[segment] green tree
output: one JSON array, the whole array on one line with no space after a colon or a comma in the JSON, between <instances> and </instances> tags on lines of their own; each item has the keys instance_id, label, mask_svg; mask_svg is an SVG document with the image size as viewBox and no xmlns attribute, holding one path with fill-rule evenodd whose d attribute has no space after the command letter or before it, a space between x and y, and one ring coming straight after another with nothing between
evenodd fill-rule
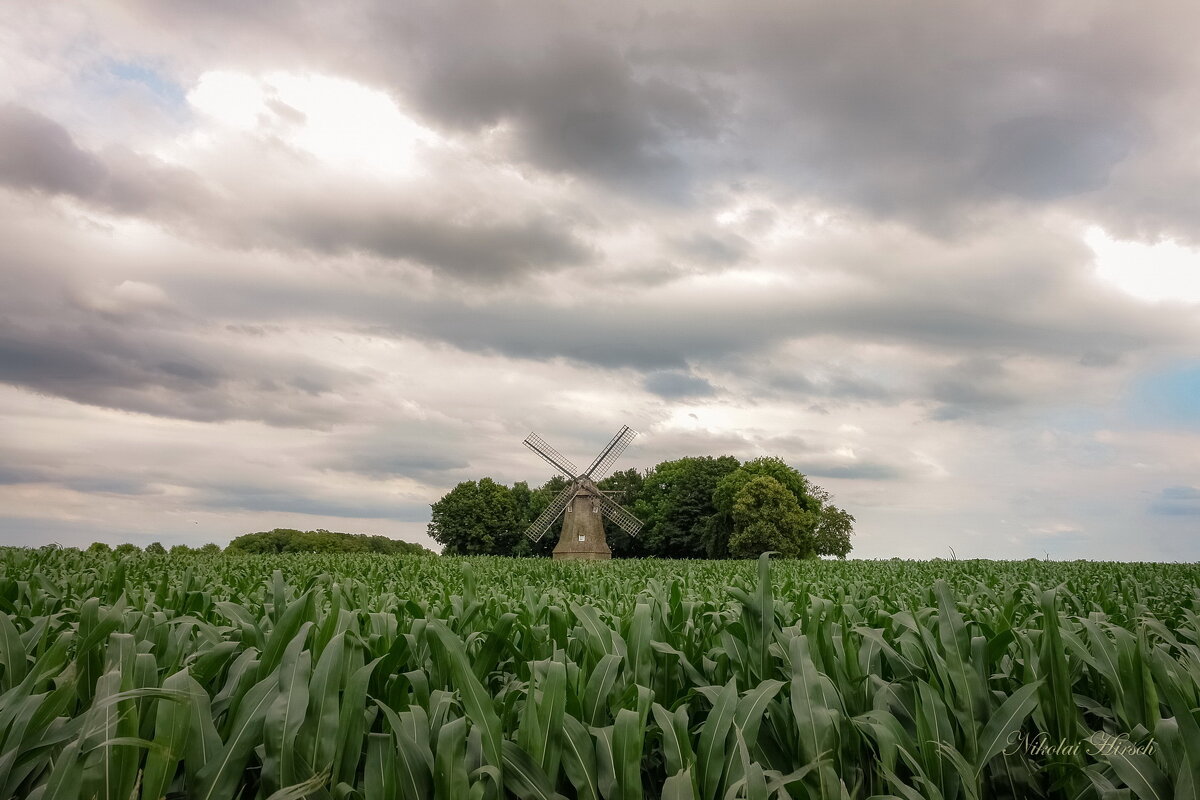
<instances>
[{"instance_id":1,"label":"green tree","mask_svg":"<svg viewBox=\"0 0 1200 800\"><path fill-rule=\"evenodd\" d=\"M96 541L90 544L86 552L95 553L107 553L112 551L111 546L106 543Z\"/></svg>"},{"instance_id":2,"label":"green tree","mask_svg":"<svg viewBox=\"0 0 1200 800\"><path fill-rule=\"evenodd\" d=\"M196 552L207 555L215 555L221 552L220 546L214 543L206 543L197 549Z\"/></svg>"},{"instance_id":3,"label":"green tree","mask_svg":"<svg viewBox=\"0 0 1200 800\"><path fill-rule=\"evenodd\" d=\"M301 531L293 529L273 529L273 530L242 535L232 540L225 550L230 553L257 554L297 553L304 552L333 553L428 554L428 550L414 543L391 539L386 536L354 534L319 529L314 531Z\"/></svg>"},{"instance_id":4,"label":"green tree","mask_svg":"<svg viewBox=\"0 0 1200 800\"><path fill-rule=\"evenodd\" d=\"M815 554L814 546L812 512L805 511L791 492L775 478L765 475L751 477L734 496L732 512L734 529L729 541L729 555L736 558L753 558L766 551L776 551L786 558L808 557Z\"/></svg>"},{"instance_id":5,"label":"green tree","mask_svg":"<svg viewBox=\"0 0 1200 800\"><path fill-rule=\"evenodd\" d=\"M632 512L645 523L638 540L644 555L673 558L713 558L708 542L713 526L712 518L719 511L714 504L714 491L728 476L739 468L739 461L732 456L683 458L658 464L645 475Z\"/></svg>"},{"instance_id":6,"label":"green tree","mask_svg":"<svg viewBox=\"0 0 1200 800\"><path fill-rule=\"evenodd\" d=\"M816 551L820 554L836 556L841 559L845 558L852 548L851 535L855 518L846 511L831 504L827 504L821 510L815 536Z\"/></svg>"},{"instance_id":7,"label":"green tree","mask_svg":"<svg viewBox=\"0 0 1200 800\"><path fill-rule=\"evenodd\" d=\"M759 477L770 477L792 495L801 510L811 514L806 518L810 523L809 536L814 535L818 513L822 504L816 494L819 490L811 485L804 475L776 457L762 457L747 462L725 476L714 490L713 503L717 510L713 523L708 532L708 555L713 558L723 558L733 553L729 550L731 537L735 528L733 509L737 495L752 479Z\"/></svg>"},{"instance_id":8,"label":"green tree","mask_svg":"<svg viewBox=\"0 0 1200 800\"><path fill-rule=\"evenodd\" d=\"M188 554L192 552L192 548L184 544L172 545L168 552L170 555L175 556Z\"/></svg>"},{"instance_id":9,"label":"green tree","mask_svg":"<svg viewBox=\"0 0 1200 800\"><path fill-rule=\"evenodd\" d=\"M812 487L812 494L819 504L819 514L814 535L816 551L819 555L831 555L843 560L852 548L851 537L855 517L843 509L833 505L831 493L816 485Z\"/></svg>"},{"instance_id":10,"label":"green tree","mask_svg":"<svg viewBox=\"0 0 1200 800\"><path fill-rule=\"evenodd\" d=\"M299 536L303 532L292 529L277 529L269 531L259 532L239 536L233 539L227 547L228 551L252 554L276 554L284 552L292 537Z\"/></svg>"},{"instance_id":11,"label":"green tree","mask_svg":"<svg viewBox=\"0 0 1200 800\"><path fill-rule=\"evenodd\" d=\"M151 543L146 546L145 551L147 554L156 555L162 555L167 553L166 549L161 543L156 541Z\"/></svg>"},{"instance_id":12,"label":"green tree","mask_svg":"<svg viewBox=\"0 0 1200 800\"><path fill-rule=\"evenodd\" d=\"M441 544L445 554L465 555L474 554L513 555L517 547L523 530L517 507L509 488L487 477L477 481L464 481L431 506L432 512L428 529L429 535Z\"/></svg>"}]
</instances>

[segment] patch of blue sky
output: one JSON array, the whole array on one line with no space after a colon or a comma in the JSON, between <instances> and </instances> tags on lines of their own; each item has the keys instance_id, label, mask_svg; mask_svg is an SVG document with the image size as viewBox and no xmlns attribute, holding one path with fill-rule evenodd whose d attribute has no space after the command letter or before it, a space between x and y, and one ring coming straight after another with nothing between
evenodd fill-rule
<instances>
[{"instance_id":1,"label":"patch of blue sky","mask_svg":"<svg viewBox=\"0 0 1200 800\"><path fill-rule=\"evenodd\" d=\"M1136 424L1156 428L1183 428L1193 430L1200 429L1200 361L1188 361L1179 363L1138 379L1132 386L1127 396L1127 409L1130 420Z\"/></svg>"},{"instance_id":2,"label":"patch of blue sky","mask_svg":"<svg viewBox=\"0 0 1200 800\"><path fill-rule=\"evenodd\" d=\"M141 62L112 60L108 62L103 69L93 74L90 81L94 90L114 93L135 86L140 87L153 96L161 107L172 112L185 112L188 107L185 89L161 70Z\"/></svg>"}]
</instances>

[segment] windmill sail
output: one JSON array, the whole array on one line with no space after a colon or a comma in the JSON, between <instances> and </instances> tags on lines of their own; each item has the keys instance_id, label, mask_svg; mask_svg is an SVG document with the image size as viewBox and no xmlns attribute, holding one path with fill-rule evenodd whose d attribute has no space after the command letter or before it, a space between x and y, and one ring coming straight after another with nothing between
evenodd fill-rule
<instances>
[{"instance_id":1,"label":"windmill sail","mask_svg":"<svg viewBox=\"0 0 1200 800\"><path fill-rule=\"evenodd\" d=\"M627 426L623 426L605 448L584 473L588 477L596 482L606 475L611 466L637 434Z\"/></svg>"},{"instance_id":2,"label":"windmill sail","mask_svg":"<svg viewBox=\"0 0 1200 800\"><path fill-rule=\"evenodd\" d=\"M573 497L577 489L577 485L573 482L561 491L526 531L525 535L535 541L539 541L562 513Z\"/></svg>"},{"instance_id":3,"label":"windmill sail","mask_svg":"<svg viewBox=\"0 0 1200 800\"><path fill-rule=\"evenodd\" d=\"M535 433L531 432L523 443L554 467L573 480L578 476L578 468Z\"/></svg>"},{"instance_id":4,"label":"windmill sail","mask_svg":"<svg viewBox=\"0 0 1200 800\"><path fill-rule=\"evenodd\" d=\"M606 516L615 524L631 536L637 536L643 524L639 519L604 494L598 495L601 508Z\"/></svg>"},{"instance_id":5,"label":"windmill sail","mask_svg":"<svg viewBox=\"0 0 1200 800\"><path fill-rule=\"evenodd\" d=\"M595 482L606 474L637 433L627 426L622 426L584 473L580 473L577 467L535 433L530 433L523 443L572 481L561 491L524 533L531 539L538 542L560 516L566 513L567 517L553 554L553 558L594 559L610 559L612 554L607 544L602 519L606 517L629 536L637 536L643 523L599 489Z\"/></svg>"}]
</instances>

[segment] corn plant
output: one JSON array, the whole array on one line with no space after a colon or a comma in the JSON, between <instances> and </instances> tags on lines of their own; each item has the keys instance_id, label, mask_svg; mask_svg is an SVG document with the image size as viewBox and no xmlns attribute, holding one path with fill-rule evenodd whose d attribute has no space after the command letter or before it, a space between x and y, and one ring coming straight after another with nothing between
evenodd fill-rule
<instances>
[{"instance_id":1,"label":"corn plant","mask_svg":"<svg viewBox=\"0 0 1200 800\"><path fill-rule=\"evenodd\" d=\"M0 551L0 798L415 800L426 798L543 798L732 800L768 798L972 800L976 798L1196 798L1200 761L1200 571L1196 565L959 561L568 562L331 554L260 556L110 554L11 549Z\"/></svg>"}]
</instances>

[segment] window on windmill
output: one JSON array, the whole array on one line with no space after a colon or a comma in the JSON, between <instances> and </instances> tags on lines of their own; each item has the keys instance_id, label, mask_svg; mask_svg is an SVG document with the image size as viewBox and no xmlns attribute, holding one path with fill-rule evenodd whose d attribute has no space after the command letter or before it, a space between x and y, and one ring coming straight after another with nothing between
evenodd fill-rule
<instances>
[{"instance_id":1,"label":"window on windmill","mask_svg":"<svg viewBox=\"0 0 1200 800\"><path fill-rule=\"evenodd\" d=\"M582 534L581 533L578 537L578 541L581 542L585 542L586 540L586 536Z\"/></svg>"}]
</instances>

